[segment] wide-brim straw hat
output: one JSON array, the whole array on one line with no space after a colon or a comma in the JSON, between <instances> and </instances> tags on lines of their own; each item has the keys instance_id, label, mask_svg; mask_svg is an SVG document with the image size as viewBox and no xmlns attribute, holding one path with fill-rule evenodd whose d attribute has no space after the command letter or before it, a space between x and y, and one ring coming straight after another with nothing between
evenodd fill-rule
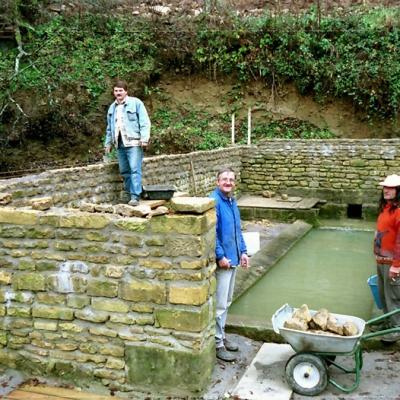
<instances>
[{"instance_id":1,"label":"wide-brim straw hat","mask_svg":"<svg viewBox=\"0 0 400 400\"><path fill-rule=\"evenodd\" d=\"M379 183L381 186L390 187L395 187L400 186L400 176L395 174L393 174L386 177L385 180Z\"/></svg>"}]
</instances>

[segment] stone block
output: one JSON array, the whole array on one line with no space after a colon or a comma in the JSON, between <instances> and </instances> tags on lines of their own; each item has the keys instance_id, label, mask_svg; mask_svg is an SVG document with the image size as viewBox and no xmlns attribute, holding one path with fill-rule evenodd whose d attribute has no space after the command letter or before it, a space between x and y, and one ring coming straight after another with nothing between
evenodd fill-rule
<instances>
[{"instance_id":1,"label":"stone block","mask_svg":"<svg viewBox=\"0 0 400 400\"><path fill-rule=\"evenodd\" d=\"M169 234L172 233L178 233L196 235L204 233L208 230L208 226L207 215L210 211L206 213L207 214L197 215L190 215L192 214L185 215L181 214L179 215L175 215L161 216L157 218L151 220L151 228L152 232ZM214 215L215 214L214 210L211 211Z\"/></svg>"},{"instance_id":2,"label":"stone block","mask_svg":"<svg viewBox=\"0 0 400 400\"><path fill-rule=\"evenodd\" d=\"M3 223L19 225L36 225L38 221L38 212L31 210L26 210L11 208L0 208L0 223Z\"/></svg>"},{"instance_id":3,"label":"stone block","mask_svg":"<svg viewBox=\"0 0 400 400\"><path fill-rule=\"evenodd\" d=\"M40 320L35 320L33 325L34 329L38 330L57 331L58 326L58 322L54 321Z\"/></svg>"},{"instance_id":4,"label":"stone block","mask_svg":"<svg viewBox=\"0 0 400 400\"><path fill-rule=\"evenodd\" d=\"M107 360L105 367L111 369L115 369L119 370L124 369L125 365L125 361L121 359L110 357Z\"/></svg>"},{"instance_id":5,"label":"stone block","mask_svg":"<svg viewBox=\"0 0 400 400\"><path fill-rule=\"evenodd\" d=\"M0 345L5 345L3 346L7 345L7 332L3 331L0 331Z\"/></svg>"},{"instance_id":6,"label":"stone block","mask_svg":"<svg viewBox=\"0 0 400 400\"><path fill-rule=\"evenodd\" d=\"M169 261L165 261L161 259L155 258L145 258L147 259L143 259L139 260L139 265L146 268L155 269L168 269L172 268L172 263Z\"/></svg>"},{"instance_id":7,"label":"stone block","mask_svg":"<svg viewBox=\"0 0 400 400\"><path fill-rule=\"evenodd\" d=\"M145 219L131 217L133 218L126 218L114 220L114 225L118 228L124 230L136 232L143 232L147 227L149 223L149 221Z\"/></svg>"},{"instance_id":8,"label":"stone block","mask_svg":"<svg viewBox=\"0 0 400 400\"><path fill-rule=\"evenodd\" d=\"M110 204L96 204L94 207L94 208L96 212L105 213L114 213L114 207Z\"/></svg>"},{"instance_id":9,"label":"stone block","mask_svg":"<svg viewBox=\"0 0 400 400\"><path fill-rule=\"evenodd\" d=\"M7 315L9 316L23 318L29 318L31 315L31 308L28 306L22 305L18 306L14 305L11 305L7 307Z\"/></svg>"},{"instance_id":10,"label":"stone block","mask_svg":"<svg viewBox=\"0 0 400 400\"><path fill-rule=\"evenodd\" d=\"M71 294L67 296L67 306L73 308L81 309L90 304L90 297L86 295L81 295Z\"/></svg>"},{"instance_id":11,"label":"stone block","mask_svg":"<svg viewBox=\"0 0 400 400\"><path fill-rule=\"evenodd\" d=\"M210 380L215 363L215 344L213 340L209 340L200 352L190 352L144 346L127 346L126 355L126 362L128 373L128 383L135 385L150 387L155 394L161 391L166 391L172 393L180 397L195 394L196 398L201 398L201 392L205 390Z\"/></svg>"},{"instance_id":12,"label":"stone block","mask_svg":"<svg viewBox=\"0 0 400 400\"><path fill-rule=\"evenodd\" d=\"M56 319L67 320L74 320L74 314L72 310L68 308L64 307L55 306L51 306L35 304L32 308L32 316L35 318Z\"/></svg>"},{"instance_id":13,"label":"stone block","mask_svg":"<svg viewBox=\"0 0 400 400\"><path fill-rule=\"evenodd\" d=\"M46 279L42 274L38 273L15 273L12 279L12 285L14 289L19 290L44 291L45 289L45 283Z\"/></svg>"},{"instance_id":14,"label":"stone block","mask_svg":"<svg viewBox=\"0 0 400 400\"><path fill-rule=\"evenodd\" d=\"M174 211L178 212L187 213L201 214L215 207L215 200L207 197L175 197L177 198L172 198L170 204Z\"/></svg>"},{"instance_id":15,"label":"stone block","mask_svg":"<svg viewBox=\"0 0 400 400\"><path fill-rule=\"evenodd\" d=\"M195 257L201 256L204 249L203 242L199 236L179 235L181 236L173 235L168 235L166 245L164 251L165 255L172 257L184 256L185 255Z\"/></svg>"},{"instance_id":16,"label":"stone block","mask_svg":"<svg viewBox=\"0 0 400 400\"><path fill-rule=\"evenodd\" d=\"M85 309L81 310L76 310L75 313L75 317L82 320L98 323L104 322L108 320L109 318L109 313L100 311L96 311L96 312L90 309Z\"/></svg>"},{"instance_id":17,"label":"stone block","mask_svg":"<svg viewBox=\"0 0 400 400\"><path fill-rule=\"evenodd\" d=\"M106 311L118 313L127 313L129 310L129 305L125 302L121 300L117 299L94 298L92 298L92 300L91 305L94 310Z\"/></svg>"},{"instance_id":18,"label":"stone block","mask_svg":"<svg viewBox=\"0 0 400 400\"><path fill-rule=\"evenodd\" d=\"M3 285L7 285L11 283L12 277L12 273L10 272L0 270L0 284Z\"/></svg>"},{"instance_id":19,"label":"stone block","mask_svg":"<svg viewBox=\"0 0 400 400\"><path fill-rule=\"evenodd\" d=\"M192 269L192 270L196 269L200 269L206 266L207 266L208 261L205 259L190 259L188 260L184 260L180 262L180 267L183 269Z\"/></svg>"},{"instance_id":20,"label":"stone block","mask_svg":"<svg viewBox=\"0 0 400 400\"><path fill-rule=\"evenodd\" d=\"M50 209L54 204L53 199L52 197L48 196L46 197L34 198L29 201L31 202L29 202L33 210L40 210L42 211Z\"/></svg>"},{"instance_id":21,"label":"stone block","mask_svg":"<svg viewBox=\"0 0 400 400\"><path fill-rule=\"evenodd\" d=\"M35 294L34 294L30 292L16 292L15 291L13 300L20 303L32 304L34 300L35 296ZM38 292L40 293L36 293L36 296L37 295L43 292Z\"/></svg>"},{"instance_id":22,"label":"stone block","mask_svg":"<svg viewBox=\"0 0 400 400\"><path fill-rule=\"evenodd\" d=\"M125 300L133 301L138 302L153 302L159 304L166 304L166 288L165 284L147 280L141 280L133 279L126 282L121 283L120 293L119 297Z\"/></svg>"},{"instance_id":23,"label":"stone block","mask_svg":"<svg viewBox=\"0 0 400 400\"><path fill-rule=\"evenodd\" d=\"M120 346L109 344L107 346L103 346L99 348L98 352L103 355L109 355L115 357L124 357L125 353L125 348L124 346Z\"/></svg>"},{"instance_id":24,"label":"stone block","mask_svg":"<svg viewBox=\"0 0 400 400\"><path fill-rule=\"evenodd\" d=\"M205 284L197 286L180 285L176 284L171 284L169 292L169 302L173 304L198 305L202 305L207 301L208 295L208 284Z\"/></svg>"},{"instance_id":25,"label":"stone block","mask_svg":"<svg viewBox=\"0 0 400 400\"><path fill-rule=\"evenodd\" d=\"M88 282L87 289L87 293L89 296L110 297L117 297L118 291L118 283L110 280L97 280L93 279Z\"/></svg>"},{"instance_id":26,"label":"stone block","mask_svg":"<svg viewBox=\"0 0 400 400\"><path fill-rule=\"evenodd\" d=\"M168 328L180 331L195 332L200 332L209 324L209 306L208 303L200 307L196 307L191 310L177 309L172 308L166 309L155 309L155 316L156 320L162 328Z\"/></svg>"},{"instance_id":27,"label":"stone block","mask_svg":"<svg viewBox=\"0 0 400 400\"><path fill-rule=\"evenodd\" d=\"M89 333L93 335L104 336L110 337L114 338L117 337L117 333L115 330L106 328L107 327L101 326L97 326L89 328Z\"/></svg>"},{"instance_id":28,"label":"stone block","mask_svg":"<svg viewBox=\"0 0 400 400\"><path fill-rule=\"evenodd\" d=\"M26 227L16 226L15 225L11 226L1 226L0 224L0 234L2 238L21 238L25 237L26 233ZM13 248L18 247L18 246L14 246L12 247L8 246L6 247ZM16 242L19 246L20 244L21 243Z\"/></svg>"},{"instance_id":29,"label":"stone block","mask_svg":"<svg viewBox=\"0 0 400 400\"><path fill-rule=\"evenodd\" d=\"M106 266L104 273L105 276L111 278L120 278L122 277L124 273L126 268L125 268L121 266Z\"/></svg>"},{"instance_id":30,"label":"stone block","mask_svg":"<svg viewBox=\"0 0 400 400\"><path fill-rule=\"evenodd\" d=\"M109 225L110 221L110 217L103 215L92 214L80 213L68 215L61 215L59 218L59 226L65 228L70 228L93 229L102 229Z\"/></svg>"},{"instance_id":31,"label":"stone block","mask_svg":"<svg viewBox=\"0 0 400 400\"><path fill-rule=\"evenodd\" d=\"M41 303L52 305L58 305L65 304L65 295L61 294L52 293L46 292L39 292L36 297L38 302Z\"/></svg>"},{"instance_id":32,"label":"stone block","mask_svg":"<svg viewBox=\"0 0 400 400\"><path fill-rule=\"evenodd\" d=\"M59 322L58 326L62 331L66 331L76 333L80 333L82 332L84 328L80 325L76 323L72 322Z\"/></svg>"},{"instance_id":33,"label":"stone block","mask_svg":"<svg viewBox=\"0 0 400 400\"><path fill-rule=\"evenodd\" d=\"M109 237L105 234L101 232L95 231L91 231L93 232L89 232L85 235L85 239L91 241L104 242L108 241Z\"/></svg>"},{"instance_id":34,"label":"stone block","mask_svg":"<svg viewBox=\"0 0 400 400\"><path fill-rule=\"evenodd\" d=\"M5 205L9 204L12 200L12 195L11 193L7 193L3 192L4 193L0 193L0 205Z\"/></svg>"},{"instance_id":35,"label":"stone block","mask_svg":"<svg viewBox=\"0 0 400 400\"><path fill-rule=\"evenodd\" d=\"M111 324L115 323L128 325L132 325L136 323L137 318L135 315L131 314L120 314L114 313L110 315L110 322Z\"/></svg>"}]
</instances>

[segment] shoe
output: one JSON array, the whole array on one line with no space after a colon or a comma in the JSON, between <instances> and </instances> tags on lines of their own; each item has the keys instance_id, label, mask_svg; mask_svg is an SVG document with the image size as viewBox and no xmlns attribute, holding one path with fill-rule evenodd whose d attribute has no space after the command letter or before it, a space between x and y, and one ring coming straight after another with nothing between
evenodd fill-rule
<instances>
[{"instance_id":1,"label":"shoe","mask_svg":"<svg viewBox=\"0 0 400 400\"><path fill-rule=\"evenodd\" d=\"M231 341L227 339L224 339L224 345L226 349L226 350L234 352L238 351L239 349L238 345L234 342Z\"/></svg>"},{"instance_id":2,"label":"shoe","mask_svg":"<svg viewBox=\"0 0 400 400\"><path fill-rule=\"evenodd\" d=\"M221 360L229 362L232 362L236 360L236 356L225 349L225 347L220 347L216 349L216 357Z\"/></svg>"},{"instance_id":3,"label":"shoe","mask_svg":"<svg viewBox=\"0 0 400 400\"><path fill-rule=\"evenodd\" d=\"M128 205L132 206L136 206L139 205L139 201L137 199L133 198L128 202Z\"/></svg>"},{"instance_id":4,"label":"shoe","mask_svg":"<svg viewBox=\"0 0 400 400\"><path fill-rule=\"evenodd\" d=\"M378 332L387 329L391 328L390 327L387 322L388 321L384 321L384 322L377 324L372 325L368 325L368 328L370 332Z\"/></svg>"},{"instance_id":5,"label":"shoe","mask_svg":"<svg viewBox=\"0 0 400 400\"><path fill-rule=\"evenodd\" d=\"M385 344L390 344L394 343L399 340L400 340L400 332L394 332L385 335L380 338L381 342Z\"/></svg>"}]
</instances>

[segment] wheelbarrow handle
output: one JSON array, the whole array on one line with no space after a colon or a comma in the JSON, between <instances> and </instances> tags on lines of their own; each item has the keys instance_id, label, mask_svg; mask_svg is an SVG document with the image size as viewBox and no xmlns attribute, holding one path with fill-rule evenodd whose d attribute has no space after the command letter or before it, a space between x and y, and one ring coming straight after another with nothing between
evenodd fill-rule
<instances>
[{"instance_id":1,"label":"wheelbarrow handle","mask_svg":"<svg viewBox=\"0 0 400 400\"><path fill-rule=\"evenodd\" d=\"M382 336L393 333L400 333L400 327L393 327L395 328L391 328L380 331L368 333L360 337L360 341L363 341L368 340L375 337Z\"/></svg>"},{"instance_id":2,"label":"wheelbarrow handle","mask_svg":"<svg viewBox=\"0 0 400 400\"><path fill-rule=\"evenodd\" d=\"M372 319L366 322L366 325L374 325L390 317L399 313L400 313L400 308L398 309L397 309L382 315L378 317Z\"/></svg>"}]
</instances>

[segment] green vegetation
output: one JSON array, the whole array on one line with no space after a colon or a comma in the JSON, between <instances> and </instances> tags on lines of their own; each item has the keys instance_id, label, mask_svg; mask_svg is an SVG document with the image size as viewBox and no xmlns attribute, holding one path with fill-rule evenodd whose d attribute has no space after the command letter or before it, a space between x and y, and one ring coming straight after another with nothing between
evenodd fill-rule
<instances>
[{"instance_id":1,"label":"green vegetation","mask_svg":"<svg viewBox=\"0 0 400 400\"><path fill-rule=\"evenodd\" d=\"M400 10L379 8L340 15L320 16L314 8L299 16L286 15L239 18L235 16L202 14L198 18L165 20L161 18L147 19L138 16L120 17L98 14L85 14L60 17L35 25L32 19L23 24L24 15L19 15L21 40L16 40L20 46L0 48L0 144L7 146L22 146L27 138L45 142L57 138L72 145L83 140L78 134L96 138L101 152L100 138L104 131L104 118L100 118L111 98L107 95L113 78L118 77L128 80L136 89L134 93L150 104L157 93L157 80L163 73L172 71L182 74L207 74L210 79L233 76L243 85L252 80L263 80L274 90L284 83L293 82L302 94L312 94L318 101L335 98L346 99L369 118L397 119L400 104ZM157 154L168 152L216 148L230 143L230 116L212 115L185 104L176 110L166 102L161 108L152 110L153 134L153 152ZM309 138L328 138L334 136L329 132L312 126L291 121L275 122L267 118L252 125L257 139L264 137ZM230 113L241 107L240 100L233 97L228 101ZM238 129L239 140L244 140L246 127L241 125Z\"/></svg>"}]
</instances>

